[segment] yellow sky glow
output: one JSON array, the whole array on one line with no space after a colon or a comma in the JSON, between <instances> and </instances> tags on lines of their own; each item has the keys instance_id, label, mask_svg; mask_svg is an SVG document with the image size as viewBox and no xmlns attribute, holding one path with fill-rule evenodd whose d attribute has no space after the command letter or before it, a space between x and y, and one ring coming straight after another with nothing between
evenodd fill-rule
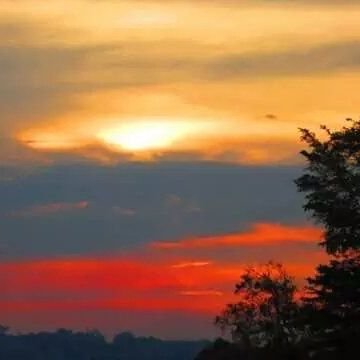
<instances>
[{"instance_id":1,"label":"yellow sky glow","mask_svg":"<svg viewBox=\"0 0 360 360\"><path fill-rule=\"evenodd\" d=\"M151 154L192 153L201 159L252 163L295 162L299 148L298 127L318 128L322 122L337 128L346 117L358 117L360 69L358 65L360 34L360 6L353 3L317 1L234 1L222 0L195 2L183 0L126 1L56 0L50 2L25 0L19 8L13 1L4 0L0 6L0 43L4 48L3 72L6 76L0 87L0 93L7 94L3 102L0 132L25 148L30 148L45 158L48 152L73 152L97 160L100 150L102 159L111 153ZM0 162L13 150L0 144Z\"/></svg>"}]
</instances>

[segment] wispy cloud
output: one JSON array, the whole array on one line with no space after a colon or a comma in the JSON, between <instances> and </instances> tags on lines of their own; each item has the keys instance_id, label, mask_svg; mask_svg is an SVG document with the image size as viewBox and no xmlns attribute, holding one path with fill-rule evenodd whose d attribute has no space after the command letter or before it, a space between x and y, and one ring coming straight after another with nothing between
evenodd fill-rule
<instances>
[{"instance_id":1,"label":"wispy cloud","mask_svg":"<svg viewBox=\"0 0 360 360\"><path fill-rule=\"evenodd\" d=\"M213 236L199 237L170 242L154 242L150 245L154 248L167 250L176 249L207 248L247 246L270 246L282 243L316 243L321 239L322 231L318 228L307 226L287 226L279 224L265 223L259 223L254 225L246 232Z\"/></svg>"},{"instance_id":2,"label":"wispy cloud","mask_svg":"<svg viewBox=\"0 0 360 360\"><path fill-rule=\"evenodd\" d=\"M212 262L206 261L193 261L191 262L184 262L172 265L173 268L178 269L187 268L196 267L200 267L207 266L211 264L212 264Z\"/></svg>"},{"instance_id":3,"label":"wispy cloud","mask_svg":"<svg viewBox=\"0 0 360 360\"><path fill-rule=\"evenodd\" d=\"M38 217L50 215L60 213L73 211L78 210L83 210L87 209L91 204L87 201L73 202L75 203L67 202L60 202L37 205L26 208L12 212L8 215L15 217Z\"/></svg>"},{"instance_id":4,"label":"wispy cloud","mask_svg":"<svg viewBox=\"0 0 360 360\"><path fill-rule=\"evenodd\" d=\"M350 41L346 42L338 42L307 47L284 50L267 54L262 52L256 53L233 55L216 60L209 64L209 72L215 77L222 78L226 76L234 77L253 76L256 74L264 76L297 76L302 75L328 73L336 71L350 71L360 68L360 42L356 41Z\"/></svg>"}]
</instances>

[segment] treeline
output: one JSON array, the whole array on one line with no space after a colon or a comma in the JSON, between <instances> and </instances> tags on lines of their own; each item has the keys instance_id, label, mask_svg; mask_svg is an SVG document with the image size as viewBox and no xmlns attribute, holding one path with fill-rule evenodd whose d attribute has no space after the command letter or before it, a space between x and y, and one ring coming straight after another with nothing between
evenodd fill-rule
<instances>
[{"instance_id":1,"label":"treeline","mask_svg":"<svg viewBox=\"0 0 360 360\"><path fill-rule=\"evenodd\" d=\"M121 333L115 336L112 342L107 342L104 336L99 331L78 332L74 332L70 330L60 329L55 332L44 332L19 335L9 335L3 327L0 336L0 359L3 360L191 360L205 347L210 344L205 341L168 341L162 340L152 337L136 337L130 333Z\"/></svg>"},{"instance_id":2,"label":"treeline","mask_svg":"<svg viewBox=\"0 0 360 360\"><path fill-rule=\"evenodd\" d=\"M199 355L196 360L268 359L285 360L324 360L353 359L359 358L358 349L360 338L360 121L348 120L350 125L336 131L332 131L323 125L324 136L320 138L315 134L306 129L301 129L302 139L308 147L300 153L305 157L307 165L302 176L295 181L299 191L305 194L304 210L324 229L323 238L320 245L329 256L329 262L318 266L314 276L306 280L306 286L302 289L298 289L294 281L281 264L270 262L262 266L249 268L244 273L235 287L235 292L239 297L239 302L228 305L216 319L216 324L232 338L232 342L219 340Z\"/></svg>"}]
</instances>

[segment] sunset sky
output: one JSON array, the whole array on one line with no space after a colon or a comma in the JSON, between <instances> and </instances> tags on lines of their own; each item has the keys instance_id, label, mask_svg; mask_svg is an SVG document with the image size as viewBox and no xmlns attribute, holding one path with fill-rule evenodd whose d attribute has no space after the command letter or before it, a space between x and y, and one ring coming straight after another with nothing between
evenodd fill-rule
<instances>
[{"instance_id":1,"label":"sunset sky","mask_svg":"<svg viewBox=\"0 0 360 360\"><path fill-rule=\"evenodd\" d=\"M358 0L101 0L1 0L0 5L0 204L0 322L11 326L14 331L50 330L60 327L83 329L96 327L110 335L121 330L170 338L202 338L217 335L212 323L214 315L232 298L231 291L244 266L273 259L282 261L299 282L313 271L315 265L326 258L316 244L322 233L301 210L302 199L292 181L301 174L299 126L318 130L321 123L337 129L347 117L358 118L360 71L360 5Z\"/></svg>"}]
</instances>

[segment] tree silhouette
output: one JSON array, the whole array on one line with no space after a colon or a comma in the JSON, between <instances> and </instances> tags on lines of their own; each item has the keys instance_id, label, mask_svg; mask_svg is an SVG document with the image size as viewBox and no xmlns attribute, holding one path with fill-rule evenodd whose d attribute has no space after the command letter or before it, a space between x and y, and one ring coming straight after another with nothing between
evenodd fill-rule
<instances>
[{"instance_id":1,"label":"tree silhouette","mask_svg":"<svg viewBox=\"0 0 360 360\"><path fill-rule=\"evenodd\" d=\"M309 212L316 221L324 226L324 236L321 244L332 258L328 264L318 266L316 276L308 280L309 297L305 299L309 316L308 321L309 326L312 330L318 353L326 352L336 357L348 351L360 337L360 162L360 121L349 120L350 126L344 127L338 131L332 131L323 126L326 135L324 140L320 140L315 134L305 129L301 129L303 142L304 140L310 148L301 152L306 159L308 164L304 174L296 181L299 191L306 193L304 209Z\"/></svg>"},{"instance_id":2,"label":"tree silhouette","mask_svg":"<svg viewBox=\"0 0 360 360\"><path fill-rule=\"evenodd\" d=\"M251 267L246 270L236 285L235 294L239 295L239 301L234 304L228 304L222 314L215 319L216 324L225 331L230 331L232 337L234 342L239 343L246 349L259 348L263 347L270 348L274 348L285 347L290 344L295 342L298 334L295 330L293 320L298 310L298 306L294 300L296 288L292 279L286 272L281 264L270 262L260 267Z\"/></svg>"},{"instance_id":3,"label":"tree silhouette","mask_svg":"<svg viewBox=\"0 0 360 360\"><path fill-rule=\"evenodd\" d=\"M340 255L349 250L360 250L360 121L348 120L351 125L334 132L322 125L326 138L323 142L313 133L306 129L301 129L302 139L310 148L301 152L308 164L304 174L296 181L299 191L306 193L305 211L310 212L314 219L323 225L325 229L323 245L329 254Z\"/></svg>"},{"instance_id":4,"label":"tree silhouette","mask_svg":"<svg viewBox=\"0 0 360 360\"><path fill-rule=\"evenodd\" d=\"M233 340L248 349L249 359L290 358L321 360L357 358L356 350L360 339L360 122L348 119L349 125L335 132L322 125L324 136L320 137L306 129L301 129L301 138L308 148L300 152L308 162L303 175L296 180L298 191L305 193L304 210L312 215L314 220L324 228L323 238L320 244L329 255L329 262L318 266L314 277L307 279L307 294L300 305L295 302L294 296L296 289L291 279L280 265L271 263L261 270L252 268L247 271L236 286L236 293L241 295L238 303L228 305L221 315L216 319L216 323L224 329L230 330ZM215 352L228 354L235 349L223 343L220 349L214 348Z\"/></svg>"}]
</instances>

